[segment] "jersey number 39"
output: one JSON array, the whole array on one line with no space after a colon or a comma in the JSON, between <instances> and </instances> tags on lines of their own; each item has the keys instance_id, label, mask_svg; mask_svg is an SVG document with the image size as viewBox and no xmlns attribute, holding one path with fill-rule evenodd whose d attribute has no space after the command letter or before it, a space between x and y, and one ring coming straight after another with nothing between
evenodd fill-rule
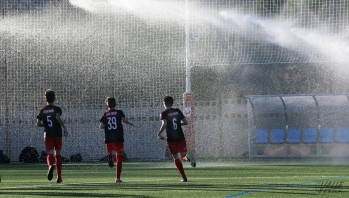
<instances>
[{"instance_id":1,"label":"jersey number 39","mask_svg":"<svg viewBox=\"0 0 349 198\"><path fill-rule=\"evenodd\" d=\"M113 130L117 129L117 126L116 117L109 117L107 118L108 120L108 130L112 130L115 129Z\"/></svg>"}]
</instances>

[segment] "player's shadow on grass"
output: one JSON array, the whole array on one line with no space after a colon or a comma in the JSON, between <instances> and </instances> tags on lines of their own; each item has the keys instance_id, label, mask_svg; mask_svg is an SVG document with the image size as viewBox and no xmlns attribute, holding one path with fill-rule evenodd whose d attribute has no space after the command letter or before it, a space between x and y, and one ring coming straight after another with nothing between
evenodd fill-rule
<instances>
[{"instance_id":1,"label":"player's shadow on grass","mask_svg":"<svg viewBox=\"0 0 349 198\"><path fill-rule=\"evenodd\" d=\"M334 189L324 189L324 186L318 183L309 185L295 184L268 184L264 185L258 184L246 184L235 185L233 186L235 187L231 189L239 193L231 193L231 195L240 194L240 195L244 195L256 193L272 193L279 194L292 195L290 194L296 195L300 195L306 197L306 196L323 194L324 193L334 193L349 192L349 186L341 186L340 188Z\"/></svg>"},{"instance_id":2,"label":"player's shadow on grass","mask_svg":"<svg viewBox=\"0 0 349 198\"><path fill-rule=\"evenodd\" d=\"M14 192L12 191L7 193L5 192L0 192L0 195L5 195L23 197L23 196L27 197L34 196L53 197L91 197L95 198L98 197L140 197L139 195L134 195L120 194L112 193L114 194L96 193L84 193L64 192L58 192L56 191L51 193L46 191L40 192L29 192L25 191L21 192ZM141 197L145 198L149 198L151 197L145 196L141 196Z\"/></svg>"},{"instance_id":3,"label":"player's shadow on grass","mask_svg":"<svg viewBox=\"0 0 349 198\"><path fill-rule=\"evenodd\" d=\"M221 189L222 188L214 185L206 184L196 184L184 183L178 182L178 184L168 184L170 183L162 184L150 184L152 183L146 184L142 184L136 183L134 184L130 183L126 184L121 188L134 191L169 191L174 190L172 191L177 191L184 190L182 191L192 190L209 191Z\"/></svg>"},{"instance_id":4,"label":"player's shadow on grass","mask_svg":"<svg viewBox=\"0 0 349 198\"><path fill-rule=\"evenodd\" d=\"M349 192L349 186L343 186L335 192L323 190L321 184L317 183L309 185L295 184L264 184L256 183L248 184L226 183L213 183L201 184L196 181L186 183L182 183L178 181L178 183L167 183L163 184L155 183L139 183L125 182L120 184L110 183L94 183L66 184L62 184L43 186L7 188L5 187L0 189L0 196L5 195L23 197L21 196L66 197L133 197L153 198L150 196L139 195L143 192L148 192L153 191L162 192L160 191L171 193L171 191L175 192L182 191L198 191L211 193L214 192L228 196L234 195L239 193L245 195L249 194L268 193L278 194L279 196L296 195L304 197L326 193ZM131 195L127 192L131 192L136 195ZM123 194L119 192L125 192Z\"/></svg>"},{"instance_id":5,"label":"player's shadow on grass","mask_svg":"<svg viewBox=\"0 0 349 198\"><path fill-rule=\"evenodd\" d=\"M1 188L0 192L0 196L6 195L19 197L26 196L32 196L55 197L94 197L92 198L99 197L134 197L151 198L150 196L130 195L126 193L124 194L117 193L118 186L114 183L108 184L103 184L97 183L95 184L91 183L89 184L73 184L59 185L61 184L46 186L31 187L5 188Z\"/></svg>"},{"instance_id":6,"label":"player's shadow on grass","mask_svg":"<svg viewBox=\"0 0 349 198\"><path fill-rule=\"evenodd\" d=\"M241 194L264 193L275 193L280 194L291 195L291 194L304 196L311 195L318 195L322 193L327 193L322 188L320 184L307 185L293 184L267 184L263 185L259 184L238 184L234 183L228 184L217 183L207 184L192 184L188 183L169 184L170 183L162 184L131 184L125 185L121 188L133 191L188 191L188 190L205 192L203 191L212 192L226 192L227 195L232 194L236 194L241 193ZM327 191L332 193L341 192L349 192L349 186L343 186L339 189L336 189L336 191Z\"/></svg>"}]
</instances>

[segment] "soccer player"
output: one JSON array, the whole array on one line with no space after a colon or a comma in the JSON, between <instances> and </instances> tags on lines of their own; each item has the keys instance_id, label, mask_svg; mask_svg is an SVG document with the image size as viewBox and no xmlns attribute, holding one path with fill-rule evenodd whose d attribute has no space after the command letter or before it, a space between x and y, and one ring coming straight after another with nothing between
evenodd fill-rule
<instances>
[{"instance_id":1,"label":"soccer player","mask_svg":"<svg viewBox=\"0 0 349 198\"><path fill-rule=\"evenodd\" d=\"M64 136L66 137L68 136L68 132L61 118L62 111L60 107L54 105L55 99L55 92L49 89L45 92L45 96L47 105L39 111L39 113L36 118L37 118L37 127L44 127L44 140L47 156L47 160L48 170L47 177L50 182L53 177L53 173L56 165L57 169L56 174L57 174L56 183L62 183L62 178L61 174L62 170L62 159L61 155L62 143L62 127L64 131Z\"/></svg>"},{"instance_id":2,"label":"soccer player","mask_svg":"<svg viewBox=\"0 0 349 198\"><path fill-rule=\"evenodd\" d=\"M115 183L122 182L120 178L121 174L123 157L124 155L124 139L123 122L131 126L134 126L133 123L129 122L125 116L122 110L116 110L116 102L115 98L111 97L107 97L105 101L107 106L107 110L104 114L100 120L100 128L104 130L105 138L105 142L108 154L108 165L113 168L114 162L113 158L116 157L116 176Z\"/></svg>"},{"instance_id":3,"label":"soccer player","mask_svg":"<svg viewBox=\"0 0 349 198\"><path fill-rule=\"evenodd\" d=\"M171 96L167 96L163 98L163 102L165 109L160 115L160 120L161 118L162 123L161 127L158 133L158 138L162 140L167 140L167 144L170 151L174 159L174 163L182 178L181 182L186 182L188 181L184 171L183 165L179 156L180 155L184 161L189 161L192 167L195 167L196 165L195 159L187 152L186 140L182 129L182 125L187 125L188 121L180 110L172 107L174 102L173 98ZM166 130L166 138L161 134Z\"/></svg>"}]
</instances>

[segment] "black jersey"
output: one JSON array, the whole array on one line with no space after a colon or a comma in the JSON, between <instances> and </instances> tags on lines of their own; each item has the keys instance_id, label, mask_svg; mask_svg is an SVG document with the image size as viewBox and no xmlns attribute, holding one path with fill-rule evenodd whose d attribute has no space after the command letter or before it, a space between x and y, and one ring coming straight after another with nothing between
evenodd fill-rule
<instances>
[{"instance_id":1,"label":"black jersey","mask_svg":"<svg viewBox=\"0 0 349 198\"><path fill-rule=\"evenodd\" d=\"M104 114L100 120L104 125L106 127L104 128L105 134L105 143L118 142L124 142L124 134L122 122L122 118L125 117L124 113L120 110L118 110L112 109L108 111L104 113Z\"/></svg>"},{"instance_id":2,"label":"black jersey","mask_svg":"<svg viewBox=\"0 0 349 198\"><path fill-rule=\"evenodd\" d=\"M174 141L183 140L185 139L183 131L181 125L181 120L185 118L183 114L180 109L175 108L171 108L164 111L160 114L160 119L162 120L166 120L167 124L166 132L167 136L167 141L170 142Z\"/></svg>"},{"instance_id":3,"label":"black jersey","mask_svg":"<svg viewBox=\"0 0 349 198\"><path fill-rule=\"evenodd\" d=\"M62 111L60 107L52 105L48 105L39 111L39 113L36 118L39 120L43 122L44 128L46 135L46 137L62 137L62 129L61 125L57 122L56 117L57 114L60 115L62 114Z\"/></svg>"}]
</instances>

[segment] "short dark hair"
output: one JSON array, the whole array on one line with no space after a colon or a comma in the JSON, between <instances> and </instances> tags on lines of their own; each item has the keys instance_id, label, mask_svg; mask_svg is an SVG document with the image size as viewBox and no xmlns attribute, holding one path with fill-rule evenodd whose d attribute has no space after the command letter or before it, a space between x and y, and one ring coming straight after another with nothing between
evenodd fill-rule
<instances>
[{"instance_id":1,"label":"short dark hair","mask_svg":"<svg viewBox=\"0 0 349 198\"><path fill-rule=\"evenodd\" d=\"M116 106L116 102L115 98L111 97L107 97L105 101L108 107L111 108L115 108Z\"/></svg>"},{"instance_id":2,"label":"short dark hair","mask_svg":"<svg viewBox=\"0 0 349 198\"><path fill-rule=\"evenodd\" d=\"M45 95L46 101L49 103L53 103L55 100L55 92L53 90L49 89L47 91L46 89Z\"/></svg>"},{"instance_id":3,"label":"short dark hair","mask_svg":"<svg viewBox=\"0 0 349 198\"><path fill-rule=\"evenodd\" d=\"M173 105L174 101L174 99L170 96L165 96L163 100L163 101L167 107L168 105L169 107Z\"/></svg>"}]
</instances>

